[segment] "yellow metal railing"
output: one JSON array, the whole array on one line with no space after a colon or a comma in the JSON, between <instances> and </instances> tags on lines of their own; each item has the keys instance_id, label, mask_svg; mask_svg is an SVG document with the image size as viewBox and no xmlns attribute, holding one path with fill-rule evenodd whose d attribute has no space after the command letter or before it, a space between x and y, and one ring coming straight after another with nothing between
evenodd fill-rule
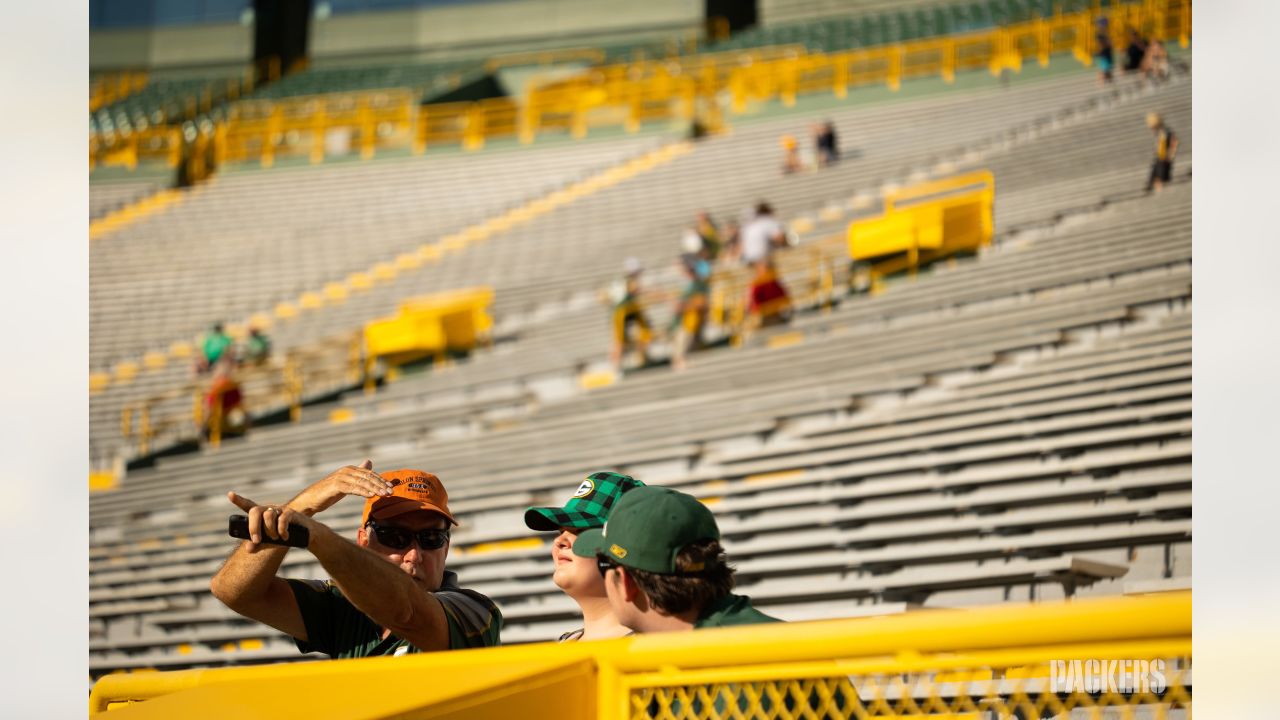
<instances>
[{"instance_id":1,"label":"yellow metal railing","mask_svg":"<svg viewBox=\"0 0 1280 720\"><path fill-rule=\"evenodd\" d=\"M199 716L253 718L318 715L330 717L607 718L998 718L1062 716L1117 717L1191 717L1191 593L1178 592L1158 595L995 606L977 609L916 611L893 616L742 627L636 636L609 641L530 645L346 661L112 675L101 678L90 695L90 715L118 709L124 718Z\"/></svg>"},{"instance_id":2,"label":"yellow metal railing","mask_svg":"<svg viewBox=\"0 0 1280 720\"><path fill-rule=\"evenodd\" d=\"M301 157L319 163L339 148L366 159L389 149L421 153L439 144L479 150L489 141L513 138L528 144L545 135L587 136L592 128L621 128L634 133L646 122L718 123L723 110L744 114L760 103L777 100L790 107L801 96L829 92L842 99L853 89L880 86L897 90L905 79L939 77L950 83L963 70L985 69L994 74L1020 71L1024 61L1047 65L1052 55L1069 54L1086 66L1092 62L1096 18L1107 14L1116 47L1125 47L1128 27L1136 28L1146 36L1189 44L1191 19L1190 0L1148 0L1107 9L1056 15L988 30L834 53L809 53L799 44L727 52L698 54L596 67L570 78L532 84L524 97L423 106L414 92L401 88L237 103L219 133L219 159L272 166L279 157ZM163 130L113 140L91 137L91 160L133 165L140 159L161 157L176 165L174 138ZM550 53L494 58L498 64L551 59ZM576 49L561 52L564 58L597 59L599 51Z\"/></svg>"}]
</instances>

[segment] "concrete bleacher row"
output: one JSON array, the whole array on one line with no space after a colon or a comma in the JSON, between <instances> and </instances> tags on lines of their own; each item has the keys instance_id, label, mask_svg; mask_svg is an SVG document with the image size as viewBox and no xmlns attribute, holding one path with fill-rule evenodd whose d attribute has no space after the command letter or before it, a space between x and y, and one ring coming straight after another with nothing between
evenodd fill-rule
<instances>
[{"instance_id":1,"label":"concrete bleacher row","mask_svg":"<svg viewBox=\"0 0 1280 720\"><path fill-rule=\"evenodd\" d=\"M199 333L214 319L237 319L323 285L421 244L432 233L443 233L555 187L591 169L606 166L653 145L652 138L608 143L572 144L520 153L449 157L430 162L404 161L354 166L241 173L222 177L161 217L141 222L93 249L91 283L92 321L112 334L94 340L92 364L124 357ZM157 298L169 299L171 307L153 308Z\"/></svg>"},{"instance_id":2,"label":"concrete bleacher row","mask_svg":"<svg viewBox=\"0 0 1280 720\"><path fill-rule=\"evenodd\" d=\"M628 386L643 386L644 383L626 383L617 387L617 392L612 392L612 401L607 390L590 397L588 405L598 407L606 404L616 407L626 406L633 410L635 406L631 404L634 398L628 399L627 394L620 391ZM103 518L111 515L107 506L130 502L128 496L133 494L128 487L118 495L100 497L96 502L95 511L96 518ZM283 442L281 437L271 437L271 447L273 447L273 455L283 458L285 462L297 462L293 457L289 457L288 443ZM570 405L562 405L560 406L551 406L544 410L544 415L576 415L578 410ZM384 424L363 425L362 431L370 434L380 439L389 436ZM187 483L165 483L165 492L177 491L182 492L183 486L194 487L200 486L201 481L197 479ZM226 470L234 468L233 459L226 454L211 460L222 469ZM329 428L328 432L324 432L324 436L339 436L344 433L349 434L360 428ZM1015 341L1024 341L1024 338L1029 336L1028 328L1026 324L1024 327L1018 328L1012 335ZM331 439L316 434L316 429L307 435L315 438L316 442L322 443L327 447L332 447ZM1083 323L1091 322L1091 318L1086 318L1077 311L1070 322ZM1116 313L1112 312L1095 315L1099 318L1122 316L1125 313ZM1133 296L1131 292L1125 293L1124 297L1138 297L1138 299L1145 299L1150 296L1148 290L1146 295ZM941 322L955 327L955 320L950 318L940 318ZM1007 309L998 309L998 315L1003 319L1010 315ZM138 484L146 483L145 474L141 474L135 479ZM734 355L729 358L737 361L741 364L745 364L746 360L739 360L740 355ZM669 380L681 380L685 378L667 377L665 378L654 378L655 382L660 379ZM1185 286L1185 274L1182 280L1174 278L1174 282ZM274 435L288 434L290 430L280 430ZM563 407L571 412L567 413L555 413ZM641 388L647 393L653 394L653 388ZM696 383L696 373L691 373L685 377L693 377ZM677 396L680 388L677 383L674 390ZM709 368L713 371L718 369L714 364ZM421 419L418 423L425 423L429 420ZM892 341L893 337L886 337L886 341ZM925 326L922 331L927 332L929 328ZM1175 291L1178 284L1174 284ZM796 350L803 350L803 348L796 348ZM1157 292L1157 297L1162 293ZM668 382L668 387L673 383ZM667 393L672 392L669 388ZM1054 332L1047 334L1058 334ZM305 446L306 441L302 441Z\"/></svg>"},{"instance_id":3,"label":"concrete bleacher row","mask_svg":"<svg viewBox=\"0 0 1280 720\"><path fill-rule=\"evenodd\" d=\"M750 374L762 363L786 362L794 372L812 365L820 367L831 349L858 355L876 351L885 344L894 355L876 354L872 364L853 368L852 375L875 381L885 377L910 378L904 370L921 361L909 359L915 347L935 342L932 333L939 327L968 330L991 328L991 334L978 339L987 343L1002 336L1015 350L1021 342L1032 346L1042 337L1057 337L1066 321L1079 326L1124 318L1127 312L1119 302L1150 303L1184 292L1190 275L1185 268L1175 266L1150 278L1138 274L1133 282L1117 282L1110 298L1094 296L1087 285L1078 289L1068 315L1055 308L1011 308L1005 305L976 305L971 318L958 318L952 313L940 313L919 320L910 317L901 329L884 328L876 317L860 326L851 323L843 334L834 334L828 343L812 343L773 351L764 346L701 360L689 373L641 378L541 408L534 419L544 428L549 418L563 418L568 422L603 408L638 414L658 404L706 397L713 391L734 394L739 380L734 370ZM469 438L447 431L451 420L446 416L438 433L424 432L436 423L430 410L380 414L348 426L294 427L263 431L260 436L271 445L275 458L304 459L320 442L332 455L340 452L335 443L347 436L351 452L366 452L383 445L425 440L434 436L437 442L457 444ZM147 473L134 473L129 487L96 501L96 517L110 515L110 507L130 504L145 489ZM229 450L204 461L225 468L236 466ZM1182 245L1183 263L1190 254L1189 240L1171 234L1163 241ZM965 358L967 338L957 340L951 360ZM168 494L181 490L186 483L167 483L156 491ZM803 378L792 385L816 385L821 392L822 377ZM1007 327L1006 320L1013 316L1027 319L1021 326ZM1040 331L1031 322L1043 320L1052 326ZM899 353L908 359L886 369ZM856 316L854 308L835 316L836 323L845 315ZM1154 260L1157 269L1170 261L1160 256ZM865 337L876 337L876 346L868 347ZM1026 290L1013 286L1006 291L1020 294ZM974 353L981 358L987 351L981 348ZM1034 267L1035 256L1026 259ZM487 451L477 447L478 455Z\"/></svg>"},{"instance_id":4,"label":"concrete bleacher row","mask_svg":"<svg viewBox=\"0 0 1280 720\"><path fill-rule=\"evenodd\" d=\"M89 187L89 218L93 220L103 217L121 208L136 202L154 193L165 185L161 181L123 181L121 182L90 182Z\"/></svg>"},{"instance_id":5,"label":"concrete bleacher row","mask_svg":"<svg viewBox=\"0 0 1280 720\"><path fill-rule=\"evenodd\" d=\"M413 288L465 285L467 278L484 278L498 285L496 313L500 332L535 332L536 325L562 324L565 310L577 314L571 321L601 322L594 309L594 288L616 273L622 246L654 267L664 267L680 230L695 209L707 206L723 219L758 197L768 197L786 214L812 209L820 187L855 188L863 200L887 182L898 182L927 173L943 157L976 159L1048 136L1071 121L1092 123L1116 104L1152 95L1152 101L1169 93L1134 85L1120 91L1098 90L1082 76L960 96L966 99L916 101L837 113L845 147L861 154L855 161L824 172L779 180L762 171L758 148L772 146L777 133L794 128L798 120L781 120L744 126L732 136L702 144L694 154L620 186L583 199L521 229L414 271L401 273L397 279L323 311L306 315L272 330L281 345L315 340L320 332L337 327L355 328L371 317L390 311L398 297L414 292ZM135 383L94 398L95 443L114 430L122 402L173 383L177 370L145 374ZM926 113L980 99L982 103L946 135L921 141L909 127ZM577 361L603 354L604 333L599 333ZM1117 172L1114 183L1140 183L1139 170ZM1029 126L1022 136L990 131L994 121L998 127ZM1095 199L1103 196L1113 185L1098 186ZM1121 133L1140 153L1146 147ZM1108 147L1097 147L1097 157L1107 158ZM175 309L164 307L150 312L171 313ZM592 232L599 227L611 228L608 233Z\"/></svg>"}]
</instances>

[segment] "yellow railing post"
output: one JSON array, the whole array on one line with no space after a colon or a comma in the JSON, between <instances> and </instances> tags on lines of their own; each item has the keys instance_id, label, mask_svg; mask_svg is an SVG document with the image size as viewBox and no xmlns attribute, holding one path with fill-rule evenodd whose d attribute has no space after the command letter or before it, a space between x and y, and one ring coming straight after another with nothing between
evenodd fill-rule
<instances>
[{"instance_id":1,"label":"yellow railing post","mask_svg":"<svg viewBox=\"0 0 1280 720\"><path fill-rule=\"evenodd\" d=\"M149 442L153 434L152 429L150 415L150 407L145 402L141 407L139 425L139 453L145 456L149 451Z\"/></svg>"},{"instance_id":2,"label":"yellow railing post","mask_svg":"<svg viewBox=\"0 0 1280 720\"><path fill-rule=\"evenodd\" d=\"M223 416L222 397L221 393L214 395L213 404L208 422L209 430L209 443L212 448L219 448L222 436L222 426Z\"/></svg>"},{"instance_id":3,"label":"yellow railing post","mask_svg":"<svg viewBox=\"0 0 1280 720\"><path fill-rule=\"evenodd\" d=\"M214 134L214 154L216 166L220 168L225 164L227 156L227 137L228 133L227 124L225 121L220 123L215 127Z\"/></svg>"},{"instance_id":4,"label":"yellow railing post","mask_svg":"<svg viewBox=\"0 0 1280 720\"><path fill-rule=\"evenodd\" d=\"M585 98L579 97L572 110L571 127L571 136L576 139L584 138L587 134L587 107Z\"/></svg>"},{"instance_id":5,"label":"yellow railing post","mask_svg":"<svg viewBox=\"0 0 1280 720\"><path fill-rule=\"evenodd\" d=\"M483 148L485 144L486 122L486 114L482 105L478 102L473 102L467 107L463 143L464 148L468 150L477 150Z\"/></svg>"},{"instance_id":6,"label":"yellow railing post","mask_svg":"<svg viewBox=\"0 0 1280 720\"><path fill-rule=\"evenodd\" d=\"M1050 57L1052 40L1052 29L1050 23L1042 18L1036 18L1036 25L1037 51L1039 65L1042 69L1048 67L1050 61Z\"/></svg>"},{"instance_id":7,"label":"yellow railing post","mask_svg":"<svg viewBox=\"0 0 1280 720\"><path fill-rule=\"evenodd\" d=\"M847 98L849 86L849 64L847 54L839 54L832 57L833 77L833 91L836 98L843 99Z\"/></svg>"},{"instance_id":8,"label":"yellow railing post","mask_svg":"<svg viewBox=\"0 0 1280 720\"><path fill-rule=\"evenodd\" d=\"M376 142L376 125L373 119L371 110L368 103L368 97L363 97L359 102L357 114L357 120L359 124L361 137L361 159L366 160L374 158Z\"/></svg>"},{"instance_id":9,"label":"yellow railing post","mask_svg":"<svg viewBox=\"0 0 1280 720\"><path fill-rule=\"evenodd\" d=\"M272 112L265 126L265 131L261 147L260 165L264 168L269 168L274 165L276 136L280 133L283 120L283 107L277 106Z\"/></svg>"},{"instance_id":10,"label":"yellow railing post","mask_svg":"<svg viewBox=\"0 0 1280 720\"><path fill-rule=\"evenodd\" d=\"M285 388L289 406L290 420L295 423L300 421L302 400L304 390L302 374L298 362L295 357L290 357L287 361L283 370Z\"/></svg>"},{"instance_id":11,"label":"yellow railing post","mask_svg":"<svg viewBox=\"0 0 1280 720\"><path fill-rule=\"evenodd\" d=\"M412 152L417 156L425 152L427 148L427 136L430 111L426 106L418 106L415 112L412 138L413 138Z\"/></svg>"},{"instance_id":12,"label":"yellow railing post","mask_svg":"<svg viewBox=\"0 0 1280 720\"><path fill-rule=\"evenodd\" d=\"M795 106L800 74L799 59L788 59L781 67L782 71L779 78L781 99L784 106L789 108Z\"/></svg>"},{"instance_id":13,"label":"yellow railing post","mask_svg":"<svg viewBox=\"0 0 1280 720\"><path fill-rule=\"evenodd\" d=\"M327 112L322 105L316 112L312 118L312 139L310 155L310 160L311 164L318 164L324 161L326 152L325 143Z\"/></svg>"},{"instance_id":14,"label":"yellow railing post","mask_svg":"<svg viewBox=\"0 0 1280 720\"><path fill-rule=\"evenodd\" d=\"M1185 48L1189 47L1190 40L1192 15L1189 0L1179 0L1179 43L1180 47Z\"/></svg>"},{"instance_id":15,"label":"yellow railing post","mask_svg":"<svg viewBox=\"0 0 1280 720\"><path fill-rule=\"evenodd\" d=\"M171 128L166 132L167 148L167 166L171 168L176 168L181 160L183 140L181 132L176 128Z\"/></svg>"},{"instance_id":16,"label":"yellow railing post","mask_svg":"<svg viewBox=\"0 0 1280 720\"><path fill-rule=\"evenodd\" d=\"M728 85L730 90L731 98L731 111L735 114L742 114L746 109L746 73L748 72L746 68L734 68L730 73Z\"/></svg>"},{"instance_id":17,"label":"yellow railing post","mask_svg":"<svg viewBox=\"0 0 1280 720\"><path fill-rule=\"evenodd\" d=\"M896 92L901 88L902 71L903 49L901 45L888 48L888 62L886 83L889 89Z\"/></svg>"},{"instance_id":18,"label":"yellow railing post","mask_svg":"<svg viewBox=\"0 0 1280 720\"><path fill-rule=\"evenodd\" d=\"M193 394L192 417L196 430L197 436L201 433L203 429L205 421L203 401L203 397L198 387Z\"/></svg>"},{"instance_id":19,"label":"yellow railing post","mask_svg":"<svg viewBox=\"0 0 1280 720\"><path fill-rule=\"evenodd\" d=\"M953 84L955 80L957 59L957 44L955 40L950 37L942 41L942 61L941 74L944 81L948 84Z\"/></svg>"}]
</instances>

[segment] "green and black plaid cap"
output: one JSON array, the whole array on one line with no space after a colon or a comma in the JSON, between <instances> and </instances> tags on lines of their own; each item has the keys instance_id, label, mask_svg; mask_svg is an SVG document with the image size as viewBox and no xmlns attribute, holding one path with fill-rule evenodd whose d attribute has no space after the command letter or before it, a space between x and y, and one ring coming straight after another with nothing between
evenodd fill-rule
<instances>
[{"instance_id":1,"label":"green and black plaid cap","mask_svg":"<svg viewBox=\"0 0 1280 720\"><path fill-rule=\"evenodd\" d=\"M553 531L565 527L585 529L602 527L609 515L612 507L623 493L634 488L643 487L644 483L629 476L617 473L602 471L588 476L578 487L572 498L568 500L563 508L553 507L531 507L527 509L524 518L526 525L534 531Z\"/></svg>"}]
</instances>

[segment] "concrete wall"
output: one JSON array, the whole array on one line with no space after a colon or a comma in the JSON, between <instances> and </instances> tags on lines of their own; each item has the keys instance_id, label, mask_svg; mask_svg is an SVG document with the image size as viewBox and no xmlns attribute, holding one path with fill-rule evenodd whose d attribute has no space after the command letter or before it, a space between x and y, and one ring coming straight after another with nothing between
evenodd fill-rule
<instances>
[{"instance_id":1,"label":"concrete wall","mask_svg":"<svg viewBox=\"0 0 1280 720\"><path fill-rule=\"evenodd\" d=\"M237 24L225 24L138 29L100 30L90 32L90 71L142 68L173 71L242 68L251 62L253 49L253 28Z\"/></svg>"},{"instance_id":2,"label":"concrete wall","mask_svg":"<svg viewBox=\"0 0 1280 720\"><path fill-rule=\"evenodd\" d=\"M507 0L497 2L335 15L322 20L313 19L309 43L312 60L321 65L364 57L421 57L468 56L604 40L620 42L700 28L704 0ZM252 58L252 28L237 24L118 30L95 30L90 33L90 71L130 68L172 69L196 66L247 64Z\"/></svg>"},{"instance_id":3,"label":"concrete wall","mask_svg":"<svg viewBox=\"0 0 1280 720\"><path fill-rule=\"evenodd\" d=\"M904 11L949 4L958 0L759 0L760 25L769 26L782 25L828 17L874 14L890 11Z\"/></svg>"}]
</instances>

